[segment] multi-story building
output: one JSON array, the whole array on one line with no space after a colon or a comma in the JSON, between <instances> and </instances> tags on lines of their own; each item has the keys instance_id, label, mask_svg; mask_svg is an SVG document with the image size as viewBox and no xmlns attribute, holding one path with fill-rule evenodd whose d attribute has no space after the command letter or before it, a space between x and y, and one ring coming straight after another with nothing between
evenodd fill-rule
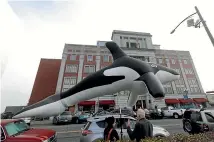
<instances>
[{"instance_id":1,"label":"multi-story building","mask_svg":"<svg viewBox=\"0 0 214 142\"><path fill-rule=\"evenodd\" d=\"M203 103L207 101L206 97L196 70L191 56L189 51L185 51L165 50L160 49L160 45L154 45L152 42L152 35L148 33L133 32L123 31L113 31L111 39L117 43L127 54L135 58L148 62L152 62L160 64L167 66L176 70L180 73L181 77L179 80L169 83L164 85L166 95L165 99L161 100L157 100L152 97L148 94L139 96L139 100L136 105L138 105L149 108L153 107L154 105L158 105L159 107L167 105L173 105L177 106L182 105L184 106L192 104L192 102ZM109 65L113 62L113 58L108 50L104 45L105 41L98 41L96 46L88 45L65 44L65 45L62 57L61 64L56 87L56 93L60 92L65 91L79 82L88 75L99 70L104 67ZM97 110L100 107L108 108L109 106L124 107L126 106L127 102L130 92L125 90L117 93L118 94L111 94L79 103L75 105L75 109L82 109L86 110L93 109ZM190 99L184 99L187 93Z\"/></svg>"}]
</instances>

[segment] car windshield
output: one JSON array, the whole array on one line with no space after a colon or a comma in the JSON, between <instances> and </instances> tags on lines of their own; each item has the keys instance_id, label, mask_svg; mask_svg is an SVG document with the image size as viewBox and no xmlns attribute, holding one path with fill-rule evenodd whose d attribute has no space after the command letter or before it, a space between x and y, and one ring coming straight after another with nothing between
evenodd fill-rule
<instances>
[{"instance_id":1,"label":"car windshield","mask_svg":"<svg viewBox=\"0 0 214 142\"><path fill-rule=\"evenodd\" d=\"M21 133L30 129L28 125L22 120L18 121L9 123L6 125L5 124L5 128L7 132L8 136L12 136L17 135Z\"/></svg>"},{"instance_id":2,"label":"car windshield","mask_svg":"<svg viewBox=\"0 0 214 142\"><path fill-rule=\"evenodd\" d=\"M213 123L214 123L214 112L205 112L205 116L206 116L208 122Z\"/></svg>"},{"instance_id":3,"label":"car windshield","mask_svg":"<svg viewBox=\"0 0 214 142\"><path fill-rule=\"evenodd\" d=\"M71 115L71 112L64 112L60 115Z\"/></svg>"}]
</instances>

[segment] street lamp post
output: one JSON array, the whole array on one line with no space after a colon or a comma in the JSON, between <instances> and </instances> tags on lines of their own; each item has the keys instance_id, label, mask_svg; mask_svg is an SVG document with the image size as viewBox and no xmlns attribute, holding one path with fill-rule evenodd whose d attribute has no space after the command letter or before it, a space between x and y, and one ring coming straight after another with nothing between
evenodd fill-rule
<instances>
[{"instance_id":1,"label":"street lamp post","mask_svg":"<svg viewBox=\"0 0 214 142\"><path fill-rule=\"evenodd\" d=\"M185 95L184 93L184 99L188 99L188 90L186 88L184 91Z\"/></svg>"},{"instance_id":2,"label":"street lamp post","mask_svg":"<svg viewBox=\"0 0 214 142\"><path fill-rule=\"evenodd\" d=\"M190 15L183 20L172 30L170 34L173 34L178 27L185 21L192 16L196 14L198 14L200 20L199 24L201 21L208 35L213 46L214 46L214 39L208 27L201 14L198 8L195 6L195 8L196 12Z\"/></svg>"}]
</instances>

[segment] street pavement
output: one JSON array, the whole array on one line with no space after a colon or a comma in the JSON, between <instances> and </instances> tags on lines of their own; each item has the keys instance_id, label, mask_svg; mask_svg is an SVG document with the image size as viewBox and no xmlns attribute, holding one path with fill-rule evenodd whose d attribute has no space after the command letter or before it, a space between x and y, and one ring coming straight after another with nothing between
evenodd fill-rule
<instances>
[{"instance_id":1,"label":"street pavement","mask_svg":"<svg viewBox=\"0 0 214 142\"><path fill-rule=\"evenodd\" d=\"M44 121L36 121L31 123L31 127L38 128L52 129L56 131L57 133L58 141L61 142L79 142L81 134L81 128L85 125L83 124L70 124L56 125L52 125L51 121L46 120ZM171 133L169 134L182 133L186 133L183 131L182 124L182 119L162 119L158 120L149 120L151 121L153 125L157 125L162 127L166 129Z\"/></svg>"}]
</instances>

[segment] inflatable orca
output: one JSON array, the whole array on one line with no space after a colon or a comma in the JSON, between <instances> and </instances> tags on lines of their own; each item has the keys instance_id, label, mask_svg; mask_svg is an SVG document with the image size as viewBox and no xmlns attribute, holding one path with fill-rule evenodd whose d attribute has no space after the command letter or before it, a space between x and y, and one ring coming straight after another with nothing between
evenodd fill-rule
<instances>
[{"instance_id":1,"label":"inflatable orca","mask_svg":"<svg viewBox=\"0 0 214 142\"><path fill-rule=\"evenodd\" d=\"M77 84L73 87L66 91L59 94L55 94L39 102L32 105L28 106L16 114L14 118L30 117L35 116L52 116L57 115L63 112L69 106L74 105L81 101L88 100L93 98L116 93L120 91L126 90L130 90L132 93L128 101L128 106L132 106L136 103L138 96L149 93L155 98L164 97L164 89L162 85L163 84L179 79L180 75L176 71L161 65L146 62L130 57L123 52L121 48L119 48L117 44L113 42L107 42L106 46L110 51L113 57L114 61L112 64L96 72L91 74Z\"/></svg>"}]
</instances>

